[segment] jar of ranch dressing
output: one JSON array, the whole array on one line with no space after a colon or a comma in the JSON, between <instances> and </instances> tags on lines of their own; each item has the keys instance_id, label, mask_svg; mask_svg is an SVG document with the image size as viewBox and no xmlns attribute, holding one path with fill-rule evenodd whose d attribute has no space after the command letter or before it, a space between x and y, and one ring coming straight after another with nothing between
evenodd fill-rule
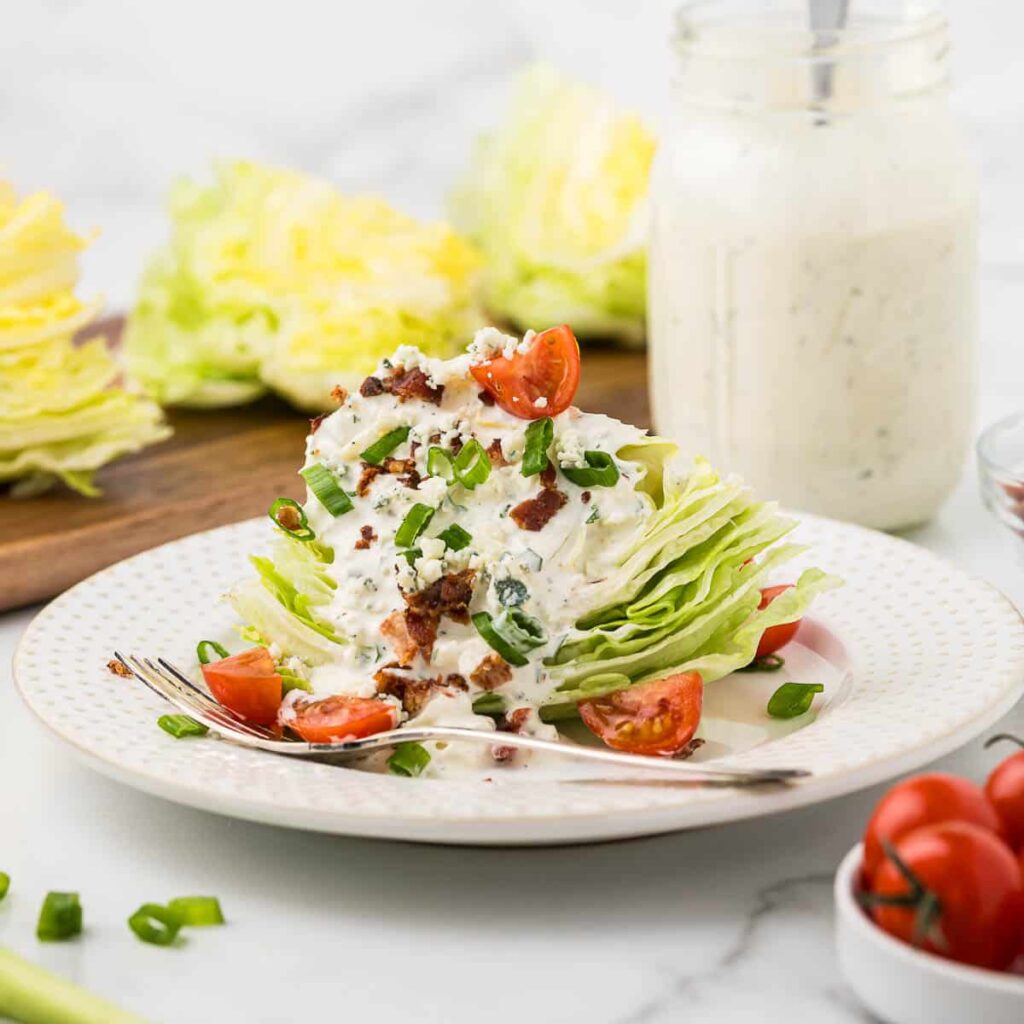
<instances>
[{"instance_id":1,"label":"jar of ranch dressing","mask_svg":"<svg viewBox=\"0 0 1024 1024\"><path fill-rule=\"evenodd\" d=\"M932 7L851 0L845 27L828 33L809 28L807 3L709 1L684 6L678 18L679 71L673 112L653 172L649 292L650 376L655 428L725 470L738 472L758 491L793 507L887 529L911 526L931 517L958 480L972 425L976 273L976 185L974 169L947 105L949 39L946 20Z\"/></svg>"}]
</instances>

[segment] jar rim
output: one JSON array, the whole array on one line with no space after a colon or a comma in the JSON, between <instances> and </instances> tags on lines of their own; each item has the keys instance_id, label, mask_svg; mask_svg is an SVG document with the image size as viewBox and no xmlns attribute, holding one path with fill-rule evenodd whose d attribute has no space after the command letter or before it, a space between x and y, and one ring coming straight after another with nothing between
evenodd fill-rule
<instances>
[{"instance_id":1,"label":"jar rim","mask_svg":"<svg viewBox=\"0 0 1024 1024\"><path fill-rule=\"evenodd\" d=\"M938 0L906 3L902 16L891 2L884 13L853 3L847 24L841 29L818 33L811 27L807 12L807 0L793 0L769 3L764 0L686 0L675 10L673 44L679 55L695 53L724 60L781 59L836 62L846 58L856 59L947 30L947 19Z\"/></svg>"}]
</instances>

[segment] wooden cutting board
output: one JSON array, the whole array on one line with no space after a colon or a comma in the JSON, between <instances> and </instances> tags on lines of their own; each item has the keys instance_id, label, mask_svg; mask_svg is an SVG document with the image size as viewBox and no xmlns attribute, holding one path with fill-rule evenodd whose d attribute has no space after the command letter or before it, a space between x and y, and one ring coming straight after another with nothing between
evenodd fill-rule
<instances>
[{"instance_id":1,"label":"wooden cutting board","mask_svg":"<svg viewBox=\"0 0 1024 1024\"><path fill-rule=\"evenodd\" d=\"M258 515L278 496L302 497L304 485L298 476L309 419L273 397L249 405L216 411L172 410L167 414L175 433L169 440L109 465L96 476L103 496L91 500L61 488L32 499L15 500L0 494L0 611L53 597L98 570L132 554L188 534ZM642 426L649 426L644 355L640 353L597 349L586 353L577 404L586 410L602 412ZM120 333L121 321L113 320L96 327L114 341Z\"/></svg>"}]
</instances>

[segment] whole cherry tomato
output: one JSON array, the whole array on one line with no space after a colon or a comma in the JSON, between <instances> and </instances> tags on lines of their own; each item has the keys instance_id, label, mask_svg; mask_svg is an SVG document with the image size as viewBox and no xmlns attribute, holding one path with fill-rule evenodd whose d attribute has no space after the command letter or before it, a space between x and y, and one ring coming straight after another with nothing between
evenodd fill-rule
<instances>
[{"instance_id":1,"label":"whole cherry tomato","mask_svg":"<svg viewBox=\"0 0 1024 1024\"><path fill-rule=\"evenodd\" d=\"M986 794L1000 818L1011 846L1018 851L1024 851L1024 749L1004 759L989 775L985 787ZM1009 734L999 734L986 741L986 748L1001 740L1010 740L1024 748L1024 741Z\"/></svg>"},{"instance_id":2,"label":"whole cherry tomato","mask_svg":"<svg viewBox=\"0 0 1024 1024\"><path fill-rule=\"evenodd\" d=\"M862 896L862 902L880 928L897 938L942 957L980 967L1003 971L1015 960L1021 949L1024 914L1024 880L1021 868L1008 846L994 832L963 821L949 821L912 830L893 844L886 844L886 860L877 869L871 886Z\"/></svg>"},{"instance_id":3,"label":"whole cherry tomato","mask_svg":"<svg viewBox=\"0 0 1024 1024\"><path fill-rule=\"evenodd\" d=\"M875 872L885 859L883 842L893 843L909 832L922 826L955 820L966 821L1000 835L1003 829L998 815L980 787L965 779L942 773L929 773L907 779L894 786L881 798L869 820L864 836L863 878L866 884L870 884Z\"/></svg>"}]
</instances>

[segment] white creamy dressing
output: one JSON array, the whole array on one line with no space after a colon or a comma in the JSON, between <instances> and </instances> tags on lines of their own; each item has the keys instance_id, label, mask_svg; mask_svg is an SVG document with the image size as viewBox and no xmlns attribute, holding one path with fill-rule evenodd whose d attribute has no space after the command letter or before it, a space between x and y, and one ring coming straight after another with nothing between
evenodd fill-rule
<instances>
[{"instance_id":1,"label":"white creamy dressing","mask_svg":"<svg viewBox=\"0 0 1024 1024\"><path fill-rule=\"evenodd\" d=\"M801 99L788 94L771 97L774 107L736 112L685 106L659 154L653 182L654 210L649 282L652 396L657 431L739 473L754 489L772 493L792 506L887 529L928 519L958 479L971 428L976 260L974 171L940 95L856 108L862 99L853 87L836 98L850 109L826 118L783 106ZM837 89L852 73L840 69Z\"/></svg>"},{"instance_id":2,"label":"white creamy dressing","mask_svg":"<svg viewBox=\"0 0 1024 1024\"><path fill-rule=\"evenodd\" d=\"M497 617L503 610L495 584L511 577L527 588L522 611L543 623L548 642L530 652L527 666L512 668L512 679L492 691L505 697L507 710L538 706L555 688L542 664L580 617L600 604L601 587L636 537L642 520L654 512L650 498L634 489L647 467L615 456L620 475L614 486L582 488L558 473L556 485L569 499L539 531L522 530L509 515L510 508L542 492L539 476L523 477L521 463L529 423L479 399L481 389L469 373L470 365L498 352L513 352L518 342L491 329L480 333L469 354L447 361L428 359L414 349L399 349L390 365L422 368L432 384L445 386L440 407L414 398L403 402L388 394L364 398L356 391L307 439L307 465L320 462L338 474L341 486L352 496L353 509L335 519L309 493L304 508L319 541L334 549L334 562L325 569L339 584L329 605L317 607L317 616L332 624L343 639L331 661L312 669L310 681L317 698L337 693L372 697L376 670L397 660L380 626L392 612L406 609L402 593L421 589L441 576L468 568L477 570L470 614L485 610ZM438 693L413 721L494 729L493 720L473 713L471 700L482 691L471 682L472 671L493 651L472 624L464 625L443 617L429 664L418 657L408 673L416 679L459 673L470 685L470 693ZM612 453L645 438L640 429L571 407L553 418L554 442L548 452L556 463L579 465L584 449ZM509 466L492 466L488 479L473 490L426 474L427 452L433 442L447 448L454 438L476 438L485 448L497 437ZM409 437L391 453L394 459L408 459L418 441L414 457L423 481L413 490L393 474L377 475L363 498L354 493L362 471L360 453L391 429L409 425ZM410 567L394 537L407 512L418 502L437 509L416 544L424 553ZM434 537L454 522L471 535L469 546L455 553ZM476 762L487 750L455 744L444 755ZM557 735L533 713L526 726L532 734ZM377 538L365 549L355 548L363 526L371 526Z\"/></svg>"}]
</instances>

